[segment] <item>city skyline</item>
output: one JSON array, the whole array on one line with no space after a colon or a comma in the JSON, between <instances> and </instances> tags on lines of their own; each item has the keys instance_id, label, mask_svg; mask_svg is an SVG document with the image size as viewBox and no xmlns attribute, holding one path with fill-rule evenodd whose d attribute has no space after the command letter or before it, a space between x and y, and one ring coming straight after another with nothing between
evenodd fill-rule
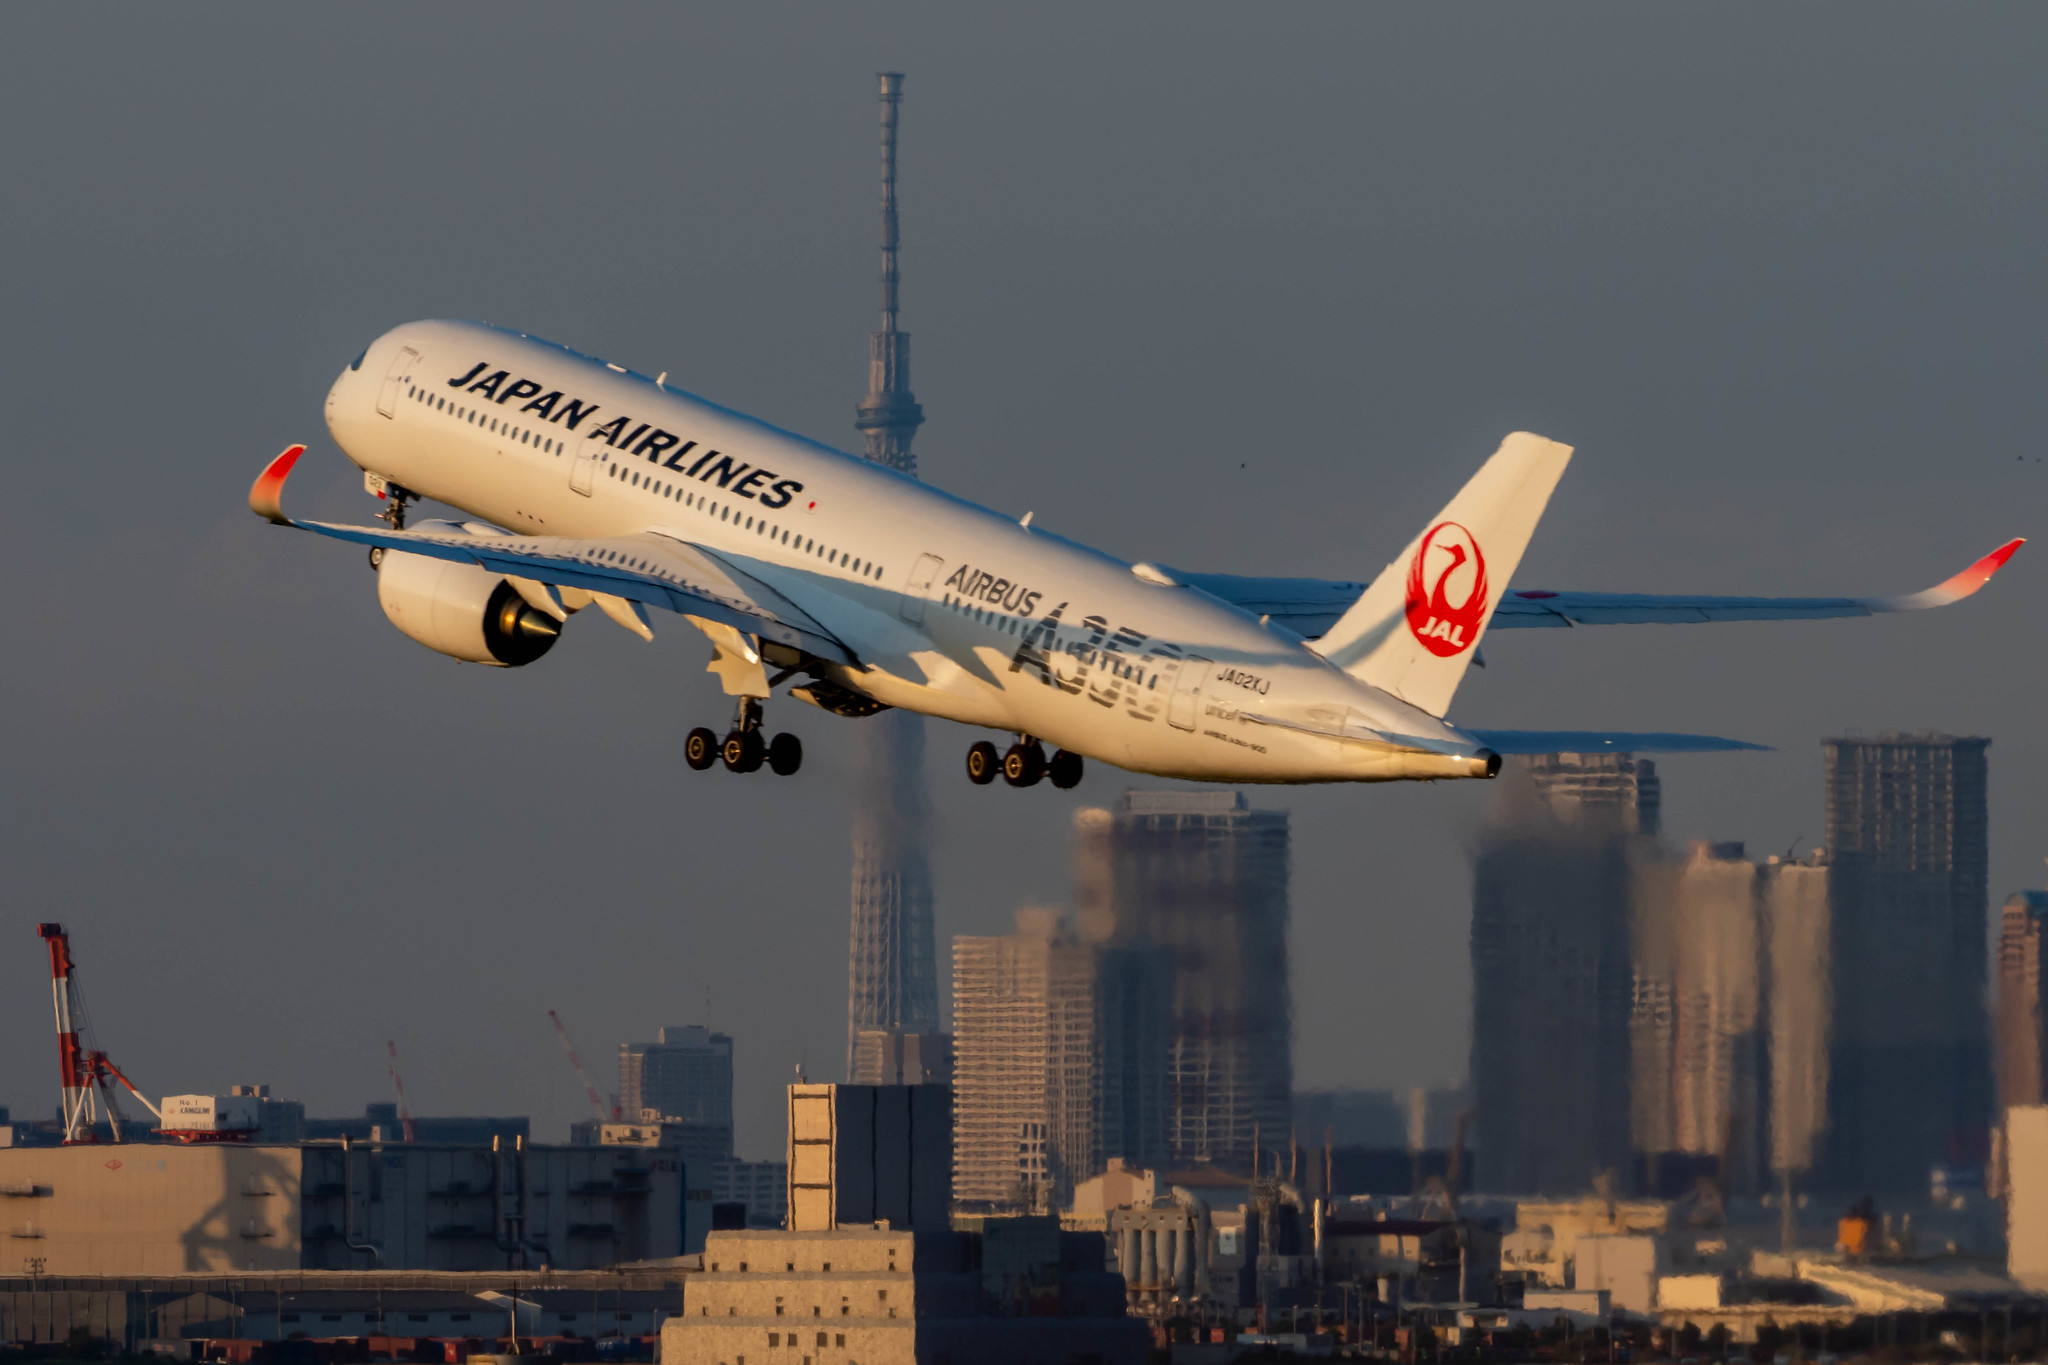
<instances>
[{"instance_id":1,"label":"city skyline","mask_svg":"<svg viewBox=\"0 0 2048 1365\"><path fill-rule=\"evenodd\" d=\"M410 316L481 316L553 336L839 445L873 310L874 71L907 70L914 85L917 368L948 488L1129 557L1237 573L1368 576L1501 430L1557 430L1581 451L1525 575L1566 587L1777 592L1911 589L2033 522L2044 504L2031 367L2043 281L2030 233L2041 198L2010 130L2029 128L2041 19L2010 13L1963 28L1892 10L1850 60L1825 14L1778 15L1767 43L1699 19L1564 8L1475 28L1416 11L1265 17L1199 10L1144 70L1115 57L1154 38L1128 13L986 33L934 9L825 16L793 36L744 16L593 18L568 36L516 6L483 27L460 10L426 16L402 45L314 11L251 28L134 13L115 33L50 8L25 12L7 108L36 138L20 164L5 378L26 483L5 513L16 582L14 772L0 847L25 910L73 926L100 1034L151 1094L262 1081L326 1114L386 1097L384 1042L397 1038L418 1112L527 1112L553 1132L585 1110L544 1013L556 1007L587 1047L698 1017L742 1041L741 1150L770 1153L783 1078L840 1066L845 1020L848 814L859 725L775 704L809 746L804 773L776 787L693 784L679 763L680 730L729 714L686 629L639 641L576 630L543 665L479 683L385 628L359 563L282 548L239 507L251 462L304 437L307 513L360 520L369 504L320 432L319 396L368 335ZM1989 896L2039 886L2048 751L2031 699L2039 573L2023 551L2001 596L1920 619L1652 633L1530 632L1491 644L1456 713L1501 724L1690 728L1774 744L1775 754L1665 759L1667 832L1775 851L1821 841L1819 738L1852 727L1992 735ZM1460 1022L1408 1049L1363 1048L1439 1001L1468 1002L1469 850L1486 792L1291 792L1297 1084L1400 1087L1456 1081L1470 1047ZM1144 781L1098 767L1071 797L966 789L950 726L928 746L939 935L1003 933L1020 901L1061 902L1070 814ZM489 133L489 146L530 149L641 197L586 246L596 209L457 154ZM41 1050L0 1069L0 1093L21 1112L55 1099ZM13 1027L33 1039L47 1026L32 942L22 943ZM56 82L67 61L107 73L92 99ZM534 787L577 794L573 817L539 816ZM673 52L701 57L704 76L676 90ZM1531 100L1530 64L1570 78Z\"/></svg>"}]
</instances>

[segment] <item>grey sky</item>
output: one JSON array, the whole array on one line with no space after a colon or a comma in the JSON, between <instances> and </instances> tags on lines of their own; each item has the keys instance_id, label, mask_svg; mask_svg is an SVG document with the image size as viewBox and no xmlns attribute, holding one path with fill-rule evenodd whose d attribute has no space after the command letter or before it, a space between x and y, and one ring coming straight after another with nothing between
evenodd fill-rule
<instances>
[{"instance_id":1,"label":"grey sky","mask_svg":"<svg viewBox=\"0 0 2048 1365\"><path fill-rule=\"evenodd\" d=\"M697 635L671 620L651 646L582 618L542 665L509 673L454 666L386 625L359 554L261 525L241 504L259 464L292 439L313 444L292 491L307 512L359 520L372 509L319 419L331 377L378 331L419 316L488 318L600 354L845 447L876 301L874 71L903 70L904 294L928 479L1113 551L1207 570L1370 576L1511 429L1525 426L1580 448L1517 582L1625 591L1906 592L2039 525L2044 491L2041 12L2038 7L1090 6L14 8L0 65L1 387L13 484L0 516L10 601L3 681L13 729L0 831L11 917L0 1100L43 1114L56 1100L37 919L71 923L102 1044L150 1092L264 1081L326 1113L386 1097L383 1041L397 1039L418 1110L531 1112L550 1138L583 1108L544 1015L557 1007L605 1074L616 1041L703 1019L737 1037L743 1151L779 1148L778 1085L801 1058L829 1078L843 1060L850 723L783 703L812 757L797 781L687 772L680 736L727 713ZM1503 634L1451 714L1500 727L1698 729L1779 745L1778 753L1666 761L1667 830L1779 850L1821 831L1819 738L1841 728L1933 727L1992 735L1993 895L2042 880L2041 543L1964 608L1875 622ZM1468 1037L1468 848L1485 789L1456 785L1254 793L1294 812L1299 1081L1407 1085L1461 1077ZM1019 902L1065 898L1067 816L1125 785L1100 765L1077 793L970 789L957 772L968 731L933 725L940 937L1002 929Z\"/></svg>"}]
</instances>

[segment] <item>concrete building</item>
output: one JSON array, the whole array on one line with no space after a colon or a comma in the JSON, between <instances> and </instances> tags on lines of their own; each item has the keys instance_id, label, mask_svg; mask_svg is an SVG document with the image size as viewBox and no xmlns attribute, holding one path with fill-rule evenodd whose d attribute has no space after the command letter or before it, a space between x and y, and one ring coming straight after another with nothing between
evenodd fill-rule
<instances>
[{"instance_id":1,"label":"concrete building","mask_svg":"<svg viewBox=\"0 0 2048 1365\"><path fill-rule=\"evenodd\" d=\"M1100 1169L1096 1016L1095 952L1047 912L1020 913L1018 934L1002 937L961 937L954 940L954 1195L964 1206L979 1210L1043 1211L1064 1200L1073 1183Z\"/></svg>"},{"instance_id":2,"label":"concrete building","mask_svg":"<svg viewBox=\"0 0 2048 1365\"><path fill-rule=\"evenodd\" d=\"M524 1116L421 1116L413 1118L413 1140L423 1144L489 1146L494 1140L504 1144L531 1140L530 1119ZM337 1141L345 1138L358 1142L398 1143L404 1140L404 1128L396 1103L382 1102L367 1104L363 1116L356 1118L325 1118L301 1117L301 1134L304 1141Z\"/></svg>"},{"instance_id":3,"label":"concrete building","mask_svg":"<svg viewBox=\"0 0 2048 1365\"><path fill-rule=\"evenodd\" d=\"M945 1033L913 1033L887 1029L862 1029L855 1032L853 1060L850 1072L851 1084L907 1085L930 1084L947 1085L953 1084L953 1036Z\"/></svg>"},{"instance_id":4,"label":"concrete building","mask_svg":"<svg viewBox=\"0 0 2048 1365\"><path fill-rule=\"evenodd\" d=\"M257 1129L250 1140L264 1144L294 1144L305 1140L306 1113L303 1103L272 1097L268 1085L236 1085L231 1088L230 1097L254 1099L257 1111ZM0 1125L5 1123L4 1117L0 1117Z\"/></svg>"},{"instance_id":5,"label":"concrete building","mask_svg":"<svg viewBox=\"0 0 2048 1365\"><path fill-rule=\"evenodd\" d=\"M1111 812L1106 834L1112 877L1108 947L1161 953L1167 975L1165 1145L1172 1163L1250 1167L1257 1134L1278 1135L1287 1129L1292 1088L1292 1022L1287 943L1289 855L1288 813L1250 808L1241 793L1225 791L1134 791L1127 791ZM1139 1160L1141 1152L1109 1152Z\"/></svg>"},{"instance_id":6,"label":"concrete building","mask_svg":"<svg viewBox=\"0 0 2048 1365\"><path fill-rule=\"evenodd\" d=\"M1117 903L1118 823L1111 811L1082 807L1073 816L1073 862L1076 933L1093 948L1094 1000L1095 1151L1100 1162L1120 1159L1135 1166L1158 1167L1169 1164L1172 1103L1173 1009L1177 980L1171 950L1132 931L1119 940ZM1094 1173L1073 1168L1076 1179Z\"/></svg>"},{"instance_id":7,"label":"concrete building","mask_svg":"<svg viewBox=\"0 0 2048 1365\"><path fill-rule=\"evenodd\" d=\"M1108 1211L1106 1235L1125 1285L1128 1303L1164 1316L1177 1304L1191 1304L1207 1286L1215 1248L1207 1203L1183 1189Z\"/></svg>"},{"instance_id":8,"label":"concrete building","mask_svg":"<svg viewBox=\"0 0 2048 1365\"><path fill-rule=\"evenodd\" d=\"M1763 914L1767 969L1769 1163L1784 1193L1793 1178L1815 1166L1827 1120L1833 1007L1832 926L1828 868L1819 858L1792 863L1773 856L1760 870L1759 895Z\"/></svg>"},{"instance_id":9,"label":"concrete building","mask_svg":"<svg viewBox=\"0 0 2048 1365\"><path fill-rule=\"evenodd\" d=\"M1489 1184L1501 1190L1533 1193L1584 1189L1598 1169L1627 1170L1633 1149L1631 1099L1632 1046L1643 1014L1669 1013L1669 1001L1637 997L1631 947L1631 903L1637 864L1654 849L1662 793L1653 763L1624 755L1554 755L1511 761L1498 786L1475 863L1471 939L1474 1002L1472 1061L1477 1143L1486 1154Z\"/></svg>"},{"instance_id":10,"label":"concrete building","mask_svg":"<svg viewBox=\"0 0 2048 1365\"><path fill-rule=\"evenodd\" d=\"M881 1221L907 1231L940 1231L950 1227L953 1092L945 1086L871 1086L798 1084L788 1088L788 1228L798 1232L828 1231L844 1225L871 1225Z\"/></svg>"},{"instance_id":11,"label":"concrete building","mask_svg":"<svg viewBox=\"0 0 2048 1365\"><path fill-rule=\"evenodd\" d=\"M500 1270L525 1265L578 1269L681 1254L689 1249L682 1164L669 1152L630 1147L439 1147L422 1144L311 1144L295 1146L154 1143L0 1149L0 1196L7 1204L8 1239L34 1273L53 1276L127 1276L332 1269ZM694 1221L708 1231L709 1197Z\"/></svg>"},{"instance_id":12,"label":"concrete building","mask_svg":"<svg viewBox=\"0 0 2048 1365\"><path fill-rule=\"evenodd\" d=\"M1986 992L1987 878L1986 739L1940 734L1895 734L1826 740L1827 850L1831 879L1834 1014L1825 1167L1827 1182L1842 1189L1904 1191L1923 1188L1934 1165L1979 1165L1985 1158L1993 1104Z\"/></svg>"},{"instance_id":13,"label":"concrete building","mask_svg":"<svg viewBox=\"0 0 2048 1365\"><path fill-rule=\"evenodd\" d=\"M439 1353L450 1343L502 1340L516 1325L524 1353L541 1354L545 1337L616 1338L652 1335L684 1308L683 1272L671 1266L590 1271L533 1270L474 1273L410 1271L303 1271L59 1279L30 1273L0 1278L0 1342L66 1346L79 1331L130 1357L153 1353L185 1358L212 1343L207 1359L233 1358L248 1348L225 1345L307 1338L303 1359L358 1355L377 1337L378 1353L405 1359L423 1347ZM331 1353L310 1345L321 1340L351 1343Z\"/></svg>"},{"instance_id":14,"label":"concrete building","mask_svg":"<svg viewBox=\"0 0 2048 1365\"><path fill-rule=\"evenodd\" d=\"M1100 1237L1050 1234L1062 1260L1010 1265L992 1228L978 1233L922 1232L873 1225L801 1232L720 1232L712 1234L703 1272L689 1281L685 1313L662 1326L662 1365L738 1365L742 1361L855 1361L862 1365L967 1365L1062 1365L1077 1360L1136 1365L1148 1358L1151 1336L1144 1323L1124 1316L1122 1277L1102 1270ZM993 1260L1000 1294L991 1291L987 1273Z\"/></svg>"},{"instance_id":15,"label":"concrete building","mask_svg":"<svg viewBox=\"0 0 2048 1365\"><path fill-rule=\"evenodd\" d=\"M683 1123L730 1130L732 1126L733 1046L732 1038L699 1025L660 1028L657 1042L621 1044L619 1051L619 1101L621 1113L629 1120Z\"/></svg>"},{"instance_id":16,"label":"concrete building","mask_svg":"<svg viewBox=\"0 0 2048 1365\"><path fill-rule=\"evenodd\" d=\"M1764 1164L1765 980L1756 866L1744 856L1741 844L1697 844L1683 861L1645 857L1635 865L1630 911L1633 990L1630 1097L1634 1145L1648 1159L1650 1188L1657 1189L1656 1163L1670 1155L1706 1158L1719 1167L1722 1181L1747 1191L1760 1185Z\"/></svg>"},{"instance_id":17,"label":"concrete building","mask_svg":"<svg viewBox=\"0 0 2048 1365\"><path fill-rule=\"evenodd\" d=\"M1997 977L1994 1001L1994 1035L1997 1096L2001 1111L2016 1106L2038 1106L2048 1097L2043 1078L2048 1076L2048 1047L2044 1047L2044 1015L2042 1004L2044 921L2048 921L2048 891L2015 892L2002 909L1997 957Z\"/></svg>"},{"instance_id":18,"label":"concrete building","mask_svg":"<svg viewBox=\"0 0 2048 1365\"><path fill-rule=\"evenodd\" d=\"M1151 1344L1145 1326L1124 1317L1124 1281L1104 1268L1101 1235L1063 1232L1051 1218L987 1218L963 1232L951 1228L950 1093L943 1087L798 1085L790 1087L790 1228L785 1231L716 1231L709 1237L701 1273L691 1277L684 1314L663 1326L660 1359L667 1365L744 1365L744 1361L848 1361L868 1365L940 1361L1062 1365L1074 1360L1141 1363Z\"/></svg>"},{"instance_id":19,"label":"concrete building","mask_svg":"<svg viewBox=\"0 0 2048 1365\"><path fill-rule=\"evenodd\" d=\"M923 766L924 720L900 709L868 717L859 728L861 794L852 806L854 856L849 966L848 1078L854 1084L944 1083L946 1077L919 1064L900 1080L900 1049L887 1041L888 1035L933 1035L938 1029L936 942L928 841L930 802ZM918 468L910 446L924 416L911 391L909 335L899 327L898 267L897 138L903 77L897 73L880 75L881 217L881 326L871 335L868 387L855 416L869 459L914 478Z\"/></svg>"},{"instance_id":20,"label":"concrete building","mask_svg":"<svg viewBox=\"0 0 2048 1365\"><path fill-rule=\"evenodd\" d=\"M718 1164L713 1170L712 1195L715 1202L744 1204L746 1208L746 1226L756 1228L772 1228L785 1226L788 1210L788 1166L786 1161L750 1161L734 1160Z\"/></svg>"},{"instance_id":21,"label":"concrete building","mask_svg":"<svg viewBox=\"0 0 2048 1365\"><path fill-rule=\"evenodd\" d=\"M2021 1286L2037 1293L2048 1292L2048 1105L2011 1106L2004 1113L2005 1204L2009 1276Z\"/></svg>"}]
</instances>

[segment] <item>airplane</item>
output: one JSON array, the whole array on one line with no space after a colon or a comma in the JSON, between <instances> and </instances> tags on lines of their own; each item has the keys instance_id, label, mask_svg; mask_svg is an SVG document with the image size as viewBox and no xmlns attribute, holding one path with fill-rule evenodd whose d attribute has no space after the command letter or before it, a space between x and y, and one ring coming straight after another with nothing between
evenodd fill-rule
<instances>
[{"instance_id":1,"label":"airplane","mask_svg":"<svg viewBox=\"0 0 2048 1365\"><path fill-rule=\"evenodd\" d=\"M1514 590L1508 585L1573 450L1531 433L1516 432L1370 583L1198 573L1123 559L768 424L626 368L517 331L471 321L416 321L381 335L337 378L325 400L327 429L384 506L381 528L296 520L282 512L283 485L306 447L289 446L254 480L248 503L269 521L368 547L383 611L404 634L444 656L499 668L530 665L554 648L570 615L588 608L651 640L650 607L679 614L712 643L709 665L736 708L725 734L693 727L683 747L690 768L796 773L803 747L795 733L764 734L764 702L789 683L789 696L840 716L863 717L894 707L1014 737L1002 751L986 737L969 745L965 769L973 784L1076 786L1087 758L1162 777L1221 783L1305 783L1494 778L1507 754L1756 750L1742 741L1673 733L1507 731L1466 727L1446 719L1456 689L1490 629L1862 616L1943 606L1976 593L2024 542L2015 538L1929 591L1896 597L1768 598ZM406 524L409 505L426 496L471 517Z\"/></svg>"}]
</instances>

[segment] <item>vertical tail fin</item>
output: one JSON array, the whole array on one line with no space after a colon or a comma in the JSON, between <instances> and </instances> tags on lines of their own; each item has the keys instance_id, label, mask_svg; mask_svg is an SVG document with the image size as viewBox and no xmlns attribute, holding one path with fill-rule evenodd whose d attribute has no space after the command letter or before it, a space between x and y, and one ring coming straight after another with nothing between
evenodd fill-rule
<instances>
[{"instance_id":1,"label":"vertical tail fin","mask_svg":"<svg viewBox=\"0 0 2048 1365\"><path fill-rule=\"evenodd\" d=\"M1450 503L1373 582L1353 606L1312 647L1349 674L1439 717L1445 713L1572 452L1572 448L1529 433L1512 433Z\"/></svg>"}]
</instances>

